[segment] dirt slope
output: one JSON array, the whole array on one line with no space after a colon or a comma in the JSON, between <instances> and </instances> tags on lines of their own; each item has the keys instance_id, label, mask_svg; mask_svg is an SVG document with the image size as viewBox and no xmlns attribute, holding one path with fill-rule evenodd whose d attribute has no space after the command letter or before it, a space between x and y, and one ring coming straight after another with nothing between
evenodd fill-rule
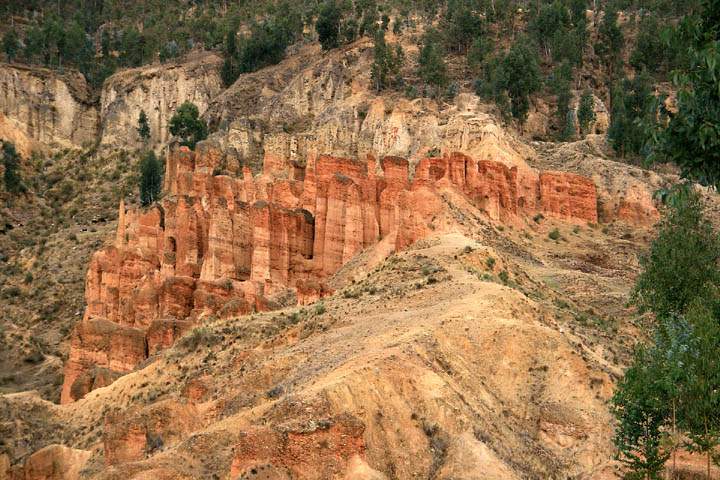
<instances>
[{"instance_id":1,"label":"dirt slope","mask_svg":"<svg viewBox=\"0 0 720 480\"><path fill-rule=\"evenodd\" d=\"M643 232L618 226L607 230L553 223L543 219L512 229L487 223L479 212L467 211L466 223L458 232L429 238L378 264L372 251L365 252L337 275L337 282L347 284L332 297L309 307L212 322L193 332L146 367L63 407L41 404L47 425L60 424L56 434L67 445L93 452L84 467L84 478L368 478L612 478L611 421L605 404L623 356L636 333L623 306L634 268L630 258L642 242L621 239L626 233L642 238ZM9 404L37 401L22 396L3 398ZM546 237L556 227L563 235L557 242Z\"/></svg>"}]
</instances>

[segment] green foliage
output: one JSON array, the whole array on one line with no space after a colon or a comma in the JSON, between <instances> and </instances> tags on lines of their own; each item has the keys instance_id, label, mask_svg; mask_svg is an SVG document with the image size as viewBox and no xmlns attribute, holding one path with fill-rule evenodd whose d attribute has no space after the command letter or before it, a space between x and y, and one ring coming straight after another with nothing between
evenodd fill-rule
<instances>
[{"instance_id":1,"label":"green foliage","mask_svg":"<svg viewBox=\"0 0 720 480\"><path fill-rule=\"evenodd\" d=\"M251 28L251 35L242 41L238 56L239 69L240 73L252 72L264 67L279 63L284 57L286 48L295 37L296 32L289 23L273 20L269 20L262 23L254 24Z\"/></svg>"},{"instance_id":2,"label":"green foliage","mask_svg":"<svg viewBox=\"0 0 720 480\"><path fill-rule=\"evenodd\" d=\"M642 311L649 310L656 314L657 324L652 345L638 348L631 366L618 386L612 401L614 414L618 420L615 441L620 458L630 469L629 478L657 478L671 452L679 446L682 437L690 440L686 447L707 454L707 472L709 476L711 455L720 442L720 333L717 261L720 254L720 241L704 215L699 195L684 184L668 194L669 211L651 248L650 255L640 260L643 270L637 281L632 298Z\"/></svg>"},{"instance_id":3,"label":"green foliage","mask_svg":"<svg viewBox=\"0 0 720 480\"><path fill-rule=\"evenodd\" d=\"M431 29L424 35L418 62L418 74L422 80L435 89L435 95L439 97L441 92L447 87L449 81L448 77L447 66L444 59L444 52L437 31Z\"/></svg>"},{"instance_id":4,"label":"green foliage","mask_svg":"<svg viewBox=\"0 0 720 480\"><path fill-rule=\"evenodd\" d=\"M207 138L208 133L205 121L200 118L197 106L190 102L184 102L178 109L171 119L169 125L169 129L172 135L179 137L181 145L189 147L191 149L195 148L196 143Z\"/></svg>"},{"instance_id":5,"label":"green foliage","mask_svg":"<svg viewBox=\"0 0 720 480\"><path fill-rule=\"evenodd\" d=\"M137 131L142 141L145 143L150 139L150 129L147 116L144 110L141 110L140 114L139 114Z\"/></svg>"},{"instance_id":6,"label":"green foliage","mask_svg":"<svg viewBox=\"0 0 720 480\"><path fill-rule=\"evenodd\" d=\"M653 95L651 80L647 73L643 72L630 79L623 79L614 86L611 93L611 115L610 124L607 135L611 145L623 157L629 154L640 154L648 138L646 123L654 122L655 116L654 112L656 99Z\"/></svg>"},{"instance_id":7,"label":"green foliage","mask_svg":"<svg viewBox=\"0 0 720 480\"><path fill-rule=\"evenodd\" d=\"M180 49L178 44L174 39L165 43L161 48L159 52L159 57L160 61L164 63L169 60L174 59L178 57L180 53Z\"/></svg>"},{"instance_id":8,"label":"green foliage","mask_svg":"<svg viewBox=\"0 0 720 480\"><path fill-rule=\"evenodd\" d=\"M684 386L679 419L681 426L691 440L691 450L705 453L708 458L708 476L709 474L711 457L715 448L720 444L720 323L717 317L705 302L695 302L687 314L688 322L694 327L687 358L686 381Z\"/></svg>"},{"instance_id":9,"label":"green foliage","mask_svg":"<svg viewBox=\"0 0 720 480\"><path fill-rule=\"evenodd\" d=\"M529 96L539 90L542 84L538 57L537 52L527 38L521 36L498 64L495 81L495 89L506 92L510 102L510 112L515 119L524 122L529 110Z\"/></svg>"},{"instance_id":10,"label":"green foliage","mask_svg":"<svg viewBox=\"0 0 720 480\"><path fill-rule=\"evenodd\" d=\"M329 0L321 7L315 27L323 50L330 50L339 46L339 42L340 22L342 13L339 7L334 0Z\"/></svg>"},{"instance_id":11,"label":"green foliage","mask_svg":"<svg viewBox=\"0 0 720 480\"><path fill-rule=\"evenodd\" d=\"M480 15L475 1L471 0L449 0L445 14L442 19L440 29L443 34L443 39L445 46L449 51L461 53L465 53L474 40L484 34L485 28L483 19Z\"/></svg>"},{"instance_id":12,"label":"green foliage","mask_svg":"<svg viewBox=\"0 0 720 480\"><path fill-rule=\"evenodd\" d=\"M400 70L404 61L404 53L399 43L393 47L387 44L385 40L385 32L379 29L375 36L374 51L374 58L371 70L371 79L377 91L380 91L393 85L397 85L401 83L402 79L400 75Z\"/></svg>"},{"instance_id":13,"label":"green foliage","mask_svg":"<svg viewBox=\"0 0 720 480\"><path fill-rule=\"evenodd\" d=\"M551 239L556 241L560 239L561 237L561 235L558 229L556 228L553 229L553 230L549 232L548 237Z\"/></svg>"},{"instance_id":14,"label":"green foliage","mask_svg":"<svg viewBox=\"0 0 720 480\"><path fill-rule=\"evenodd\" d=\"M571 24L570 13L566 7L562 2L557 0L541 6L539 11L529 24L529 30L534 36L538 42L546 51L550 57L550 49L553 43L556 35L562 35Z\"/></svg>"},{"instance_id":15,"label":"green foliage","mask_svg":"<svg viewBox=\"0 0 720 480\"><path fill-rule=\"evenodd\" d=\"M628 467L633 474L625 478L650 479L659 479L665 463L671 452L663 448L663 430L668 414L669 404L661 373L659 360L661 357L657 349L646 349L641 347L636 350L632 366L625 372L625 376L618 384L614 395L611 400L611 410L618 422L614 438L614 443L618 451L618 459Z\"/></svg>"},{"instance_id":16,"label":"green foliage","mask_svg":"<svg viewBox=\"0 0 720 480\"><path fill-rule=\"evenodd\" d=\"M11 27L4 35L2 40L3 50L9 62L13 62L19 52L20 48L19 38L15 29Z\"/></svg>"},{"instance_id":17,"label":"green foliage","mask_svg":"<svg viewBox=\"0 0 720 480\"><path fill-rule=\"evenodd\" d=\"M476 37L473 41L469 48L467 56L468 65L473 71L478 72L482 67L495 48L495 43L490 35L483 34Z\"/></svg>"},{"instance_id":18,"label":"green foliage","mask_svg":"<svg viewBox=\"0 0 720 480\"><path fill-rule=\"evenodd\" d=\"M649 72L658 73L664 69L664 63L666 63L666 48L661 35L659 34L662 30L660 23L656 15L650 13L642 18L640 23L636 46L631 55L630 59L630 63L637 71L646 70Z\"/></svg>"},{"instance_id":19,"label":"green foliage","mask_svg":"<svg viewBox=\"0 0 720 480\"><path fill-rule=\"evenodd\" d=\"M595 121L596 117L594 109L594 100L592 92L589 90L585 90L580 98L577 113L578 123L581 134L586 135L588 132L589 126Z\"/></svg>"},{"instance_id":20,"label":"green foliage","mask_svg":"<svg viewBox=\"0 0 720 480\"><path fill-rule=\"evenodd\" d=\"M703 214L703 206L699 194L687 186L682 186L672 191L670 208L660 225L658 234L646 256L641 257L640 263L644 271L638 276L632 297L642 311L652 311L657 317L667 317L674 314L679 315L686 313L688 307L699 293L720 285L720 275L717 266L720 255L720 240L710 224Z\"/></svg>"},{"instance_id":21,"label":"green foliage","mask_svg":"<svg viewBox=\"0 0 720 480\"><path fill-rule=\"evenodd\" d=\"M528 30L544 51L546 56L557 62L568 61L574 65L580 65L582 61L582 55L587 36L587 30L584 12L584 6L577 2L571 5L572 9L559 0L541 6L539 11L531 20L528 26Z\"/></svg>"},{"instance_id":22,"label":"green foliage","mask_svg":"<svg viewBox=\"0 0 720 480\"><path fill-rule=\"evenodd\" d=\"M689 50L687 67L673 74L673 83L677 91L677 112L668 112L661 106L660 111L669 120L651 135L649 161L673 162L679 166L684 177L709 185L720 186L720 41L718 37L718 26L705 21L696 20L686 20L685 24L692 23L688 29L693 31L694 44ZM708 5L702 14L701 19L720 17L720 4L708 1Z\"/></svg>"},{"instance_id":23,"label":"green foliage","mask_svg":"<svg viewBox=\"0 0 720 480\"><path fill-rule=\"evenodd\" d=\"M283 14L268 18L261 22L255 22L250 27L250 35L243 37L238 44L237 31L239 27L239 18L235 17L231 19L224 43L225 57L221 72L221 78L226 86L231 85L241 73L253 72L261 68L279 63L284 57L286 48L297 38L302 29L302 20L294 9L289 8Z\"/></svg>"},{"instance_id":24,"label":"green foliage","mask_svg":"<svg viewBox=\"0 0 720 480\"><path fill-rule=\"evenodd\" d=\"M140 162L140 198L142 206L147 206L158 200L161 192L162 184L162 166L153 151L148 151Z\"/></svg>"},{"instance_id":25,"label":"green foliage","mask_svg":"<svg viewBox=\"0 0 720 480\"><path fill-rule=\"evenodd\" d=\"M14 144L10 142L2 142L2 156L4 171L3 175L5 188L8 192L15 193L20 193L26 191L19 172L20 164L20 158L16 151Z\"/></svg>"},{"instance_id":26,"label":"green foliage","mask_svg":"<svg viewBox=\"0 0 720 480\"><path fill-rule=\"evenodd\" d=\"M235 17L230 20L224 44L225 57L221 72L221 77L226 87L231 85L237 78L239 74L238 60L237 33L239 26L239 17Z\"/></svg>"},{"instance_id":27,"label":"green foliage","mask_svg":"<svg viewBox=\"0 0 720 480\"><path fill-rule=\"evenodd\" d=\"M558 140L563 141L569 141L575 134L575 123L570 104L572 97L571 90L570 90L573 78L572 65L566 61L555 69L549 83L553 92L557 97L557 102L556 119L559 129Z\"/></svg>"},{"instance_id":28,"label":"green foliage","mask_svg":"<svg viewBox=\"0 0 720 480\"><path fill-rule=\"evenodd\" d=\"M622 68L622 56L623 52L624 36L618 24L617 11L611 3L607 5L599 27L599 42L595 44L595 53L599 55L606 63L609 75L613 78Z\"/></svg>"}]
</instances>

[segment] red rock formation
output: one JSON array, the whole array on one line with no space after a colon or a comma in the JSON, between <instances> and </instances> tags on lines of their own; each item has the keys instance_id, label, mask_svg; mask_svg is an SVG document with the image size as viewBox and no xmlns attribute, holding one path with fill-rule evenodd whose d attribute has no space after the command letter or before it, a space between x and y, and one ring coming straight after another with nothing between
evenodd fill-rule
<instances>
[{"instance_id":1,"label":"red rock formation","mask_svg":"<svg viewBox=\"0 0 720 480\"><path fill-rule=\"evenodd\" d=\"M190 432L199 428L199 417L195 407L188 403L179 403L172 400L164 400L141 410L134 408L128 411L107 415L105 421L103 440L105 463L111 465L144 459L146 455L155 451L175 444Z\"/></svg>"},{"instance_id":2,"label":"red rock formation","mask_svg":"<svg viewBox=\"0 0 720 480\"><path fill-rule=\"evenodd\" d=\"M212 174L217 171L228 171L226 156L211 142L202 142L194 153L185 148L172 149L166 161L165 196L160 203L146 209L127 210L121 202L115 243L93 255L87 276L85 317L73 334L61 401L72 401L135 367L149 355L167 347L207 315L231 316L267 309L291 290L299 304L311 303L331 291L322 282L361 251L383 239L398 250L433 232L432 220L446 208L441 195L445 188L461 193L493 220L508 221L539 212L567 220L598 222L595 186L591 180L567 173L522 171L488 160L477 161L458 152L443 158L425 158L418 163L411 182L407 160L390 156L381 160L381 175L374 157L363 162L327 156L309 158L307 167L294 166L292 180L274 178L274 170L253 178L248 168L234 168L239 177Z\"/></svg>"},{"instance_id":3,"label":"red rock formation","mask_svg":"<svg viewBox=\"0 0 720 480\"><path fill-rule=\"evenodd\" d=\"M364 425L358 420L349 416L339 416L328 421L326 425L321 425L309 430L284 432L266 427L256 427L244 431L239 444L235 446L230 478L239 478L253 470L263 472L264 469L273 469L271 478L297 478L316 479L339 478L344 475L351 459L356 456L364 456L365 444L363 437Z\"/></svg>"},{"instance_id":4,"label":"red rock formation","mask_svg":"<svg viewBox=\"0 0 720 480\"><path fill-rule=\"evenodd\" d=\"M83 468L92 454L92 452L70 448L62 445L54 444L41 449L37 451L28 457L21 469L14 469L13 475L8 478L20 480L75 480L80 478L80 472ZM0 478L2 478L4 472L0 472Z\"/></svg>"},{"instance_id":5,"label":"red rock formation","mask_svg":"<svg viewBox=\"0 0 720 480\"><path fill-rule=\"evenodd\" d=\"M65 367L65 375L61 398L62 403L80 398L91 390L109 383L109 375L103 375L102 379L97 382L98 374L88 372L98 372L97 367L104 367L113 372L126 372L132 369L147 357L147 348L144 330L119 324L106 319L90 317L82 321L76 326L71 339L71 345L69 357Z\"/></svg>"},{"instance_id":6,"label":"red rock formation","mask_svg":"<svg viewBox=\"0 0 720 480\"><path fill-rule=\"evenodd\" d=\"M582 220L596 224L598 220L596 185L589 179L575 174L560 172L546 172L540 174L540 202L543 213L568 220Z\"/></svg>"}]
</instances>

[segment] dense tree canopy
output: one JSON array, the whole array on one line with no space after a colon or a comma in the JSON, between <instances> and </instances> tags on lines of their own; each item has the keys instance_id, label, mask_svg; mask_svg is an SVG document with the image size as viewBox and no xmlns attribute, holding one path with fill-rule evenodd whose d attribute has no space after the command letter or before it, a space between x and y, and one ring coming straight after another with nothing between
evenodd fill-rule
<instances>
[{"instance_id":1,"label":"dense tree canopy","mask_svg":"<svg viewBox=\"0 0 720 480\"><path fill-rule=\"evenodd\" d=\"M421 79L434 89L435 96L439 96L449 82L447 70L447 66L444 59L444 53L439 33L432 29L424 34L418 62L418 73Z\"/></svg>"},{"instance_id":2,"label":"dense tree canopy","mask_svg":"<svg viewBox=\"0 0 720 480\"><path fill-rule=\"evenodd\" d=\"M530 95L538 91L542 85L542 80L537 50L533 48L531 42L526 38L519 38L499 63L496 79L496 88L506 92L510 100L510 109L513 117L523 122L526 118L530 107Z\"/></svg>"},{"instance_id":3,"label":"dense tree canopy","mask_svg":"<svg viewBox=\"0 0 720 480\"><path fill-rule=\"evenodd\" d=\"M328 0L322 7L318 15L318 18L315 26L319 41L325 51L339 46L340 23L341 17L341 11L335 0Z\"/></svg>"},{"instance_id":4,"label":"dense tree canopy","mask_svg":"<svg viewBox=\"0 0 720 480\"><path fill-rule=\"evenodd\" d=\"M628 466L630 478L658 478L666 460L681 444L680 439L687 439L685 447L707 454L707 474L709 478L713 452L720 442L720 303L718 269L720 253L720 239L705 216L700 195L687 184L674 188L667 196L669 210L649 253L641 262L643 270L636 283L633 299L639 310L653 312L656 322L653 340L649 346L638 347L631 365L618 385L613 400L613 411L618 421L615 438L619 458Z\"/></svg>"}]
</instances>

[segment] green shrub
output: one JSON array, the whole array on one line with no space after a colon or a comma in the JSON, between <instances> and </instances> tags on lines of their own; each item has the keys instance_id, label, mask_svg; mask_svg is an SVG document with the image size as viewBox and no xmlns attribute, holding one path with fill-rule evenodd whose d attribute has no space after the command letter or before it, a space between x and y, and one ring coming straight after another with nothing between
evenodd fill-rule
<instances>
[{"instance_id":1,"label":"green shrub","mask_svg":"<svg viewBox=\"0 0 720 480\"><path fill-rule=\"evenodd\" d=\"M332 0L329 0L321 7L315 27L323 50L330 50L339 46L340 22L342 13L336 2Z\"/></svg>"},{"instance_id":2,"label":"green shrub","mask_svg":"<svg viewBox=\"0 0 720 480\"><path fill-rule=\"evenodd\" d=\"M191 149L195 148L196 143L207 138L208 130L205 121L200 118L198 109L196 105L186 100L178 109L169 122L169 129L171 134L180 138L181 145L189 147Z\"/></svg>"},{"instance_id":3,"label":"green shrub","mask_svg":"<svg viewBox=\"0 0 720 480\"><path fill-rule=\"evenodd\" d=\"M495 258L491 257L488 257L486 260L486 265L489 270L493 270L496 263L496 262Z\"/></svg>"},{"instance_id":4,"label":"green shrub","mask_svg":"<svg viewBox=\"0 0 720 480\"><path fill-rule=\"evenodd\" d=\"M649 252L640 259L643 270L637 280L632 298L642 311L651 311L662 318L673 314L683 314L692 300L696 298L700 292L714 292L720 285L720 274L718 270L718 262L720 258L720 241L711 224L704 214L704 208L699 194L690 188L679 188L673 192L670 208L666 216L661 222L658 235L652 244Z\"/></svg>"},{"instance_id":5,"label":"green shrub","mask_svg":"<svg viewBox=\"0 0 720 480\"><path fill-rule=\"evenodd\" d=\"M556 228L549 232L548 237L551 239L556 241L560 239L561 235L558 229Z\"/></svg>"},{"instance_id":6,"label":"green shrub","mask_svg":"<svg viewBox=\"0 0 720 480\"><path fill-rule=\"evenodd\" d=\"M222 339L222 337L216 334L207 328L205 327L199 327L193 329L189 334L181 338L178 343L179 347L188 351L196 351L200 346L211 347L219 343Z\"/></svg>"}]
</instances>

